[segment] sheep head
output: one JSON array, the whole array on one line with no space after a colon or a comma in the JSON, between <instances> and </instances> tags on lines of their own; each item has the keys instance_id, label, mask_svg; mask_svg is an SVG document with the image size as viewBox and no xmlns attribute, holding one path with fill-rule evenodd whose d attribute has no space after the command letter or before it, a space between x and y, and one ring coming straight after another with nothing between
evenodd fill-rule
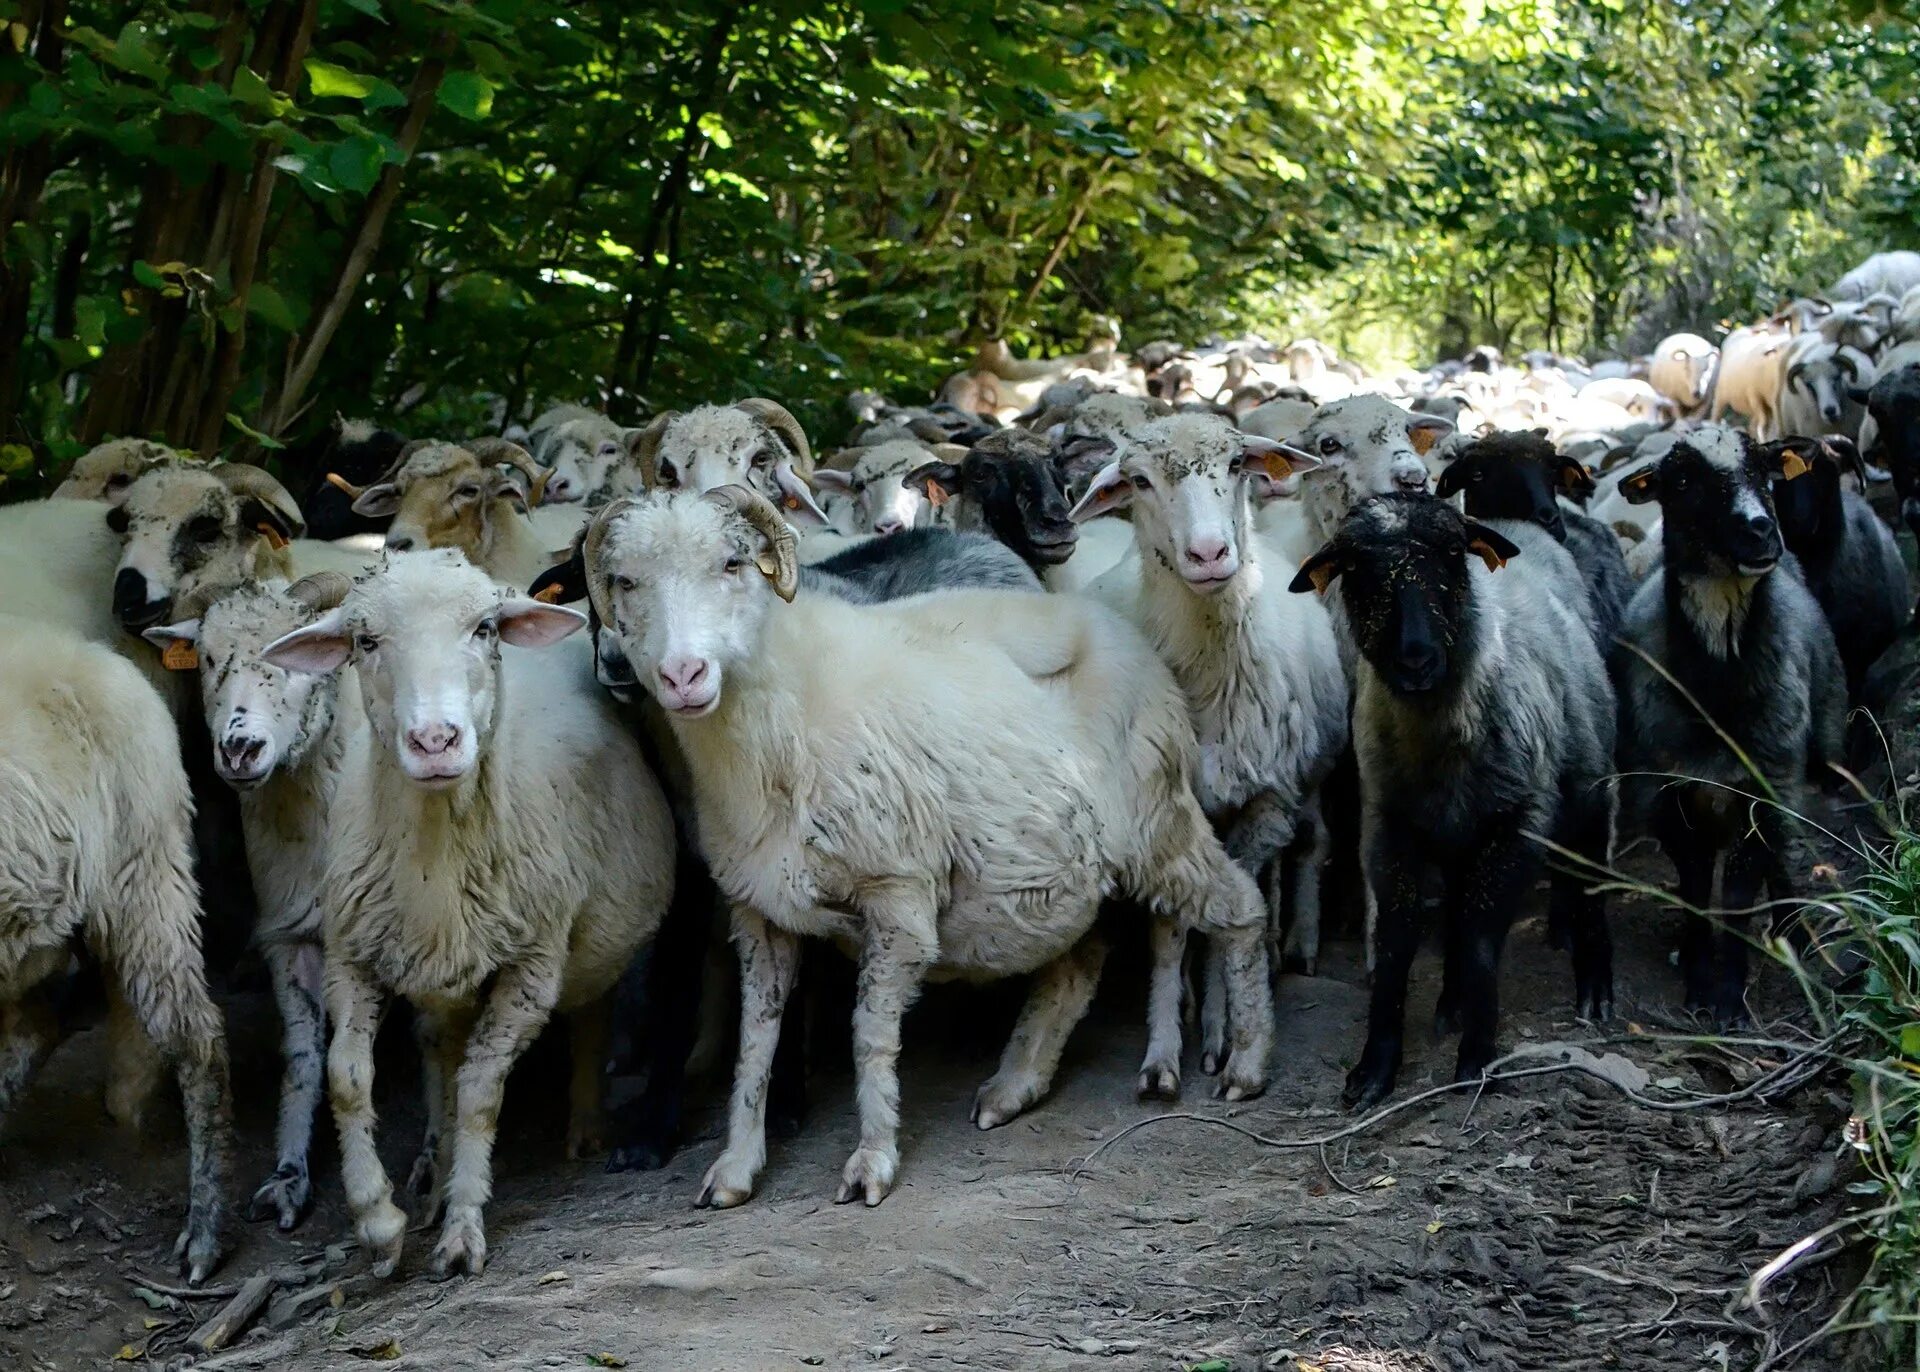
<instances>
[{"instance_id":1,"label":"sheep head","mask_svg":"<svg viewBox=\"0 0 1920 1372\"><path fill-rule=\"evenodd\" d=\"M113 590L113 613L128 630L136 632L170 619L175 600L208 585L230 584L290 574L289 541L304 534L305 525L297 502L268 472L243 463L210 467L164 466L150 470L130 484L124 501L107 512L108 526L124 538Z\"/></svg>"}]
</instances>

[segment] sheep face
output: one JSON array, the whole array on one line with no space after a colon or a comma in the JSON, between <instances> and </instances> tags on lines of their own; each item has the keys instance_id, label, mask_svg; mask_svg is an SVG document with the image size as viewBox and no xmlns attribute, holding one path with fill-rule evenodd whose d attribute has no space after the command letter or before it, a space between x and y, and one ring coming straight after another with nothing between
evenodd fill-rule
<instances>
[{"instance_id":1,"label":"sheep face","mask_svg":"<svg viewBox=\"0 0 1920 1372\"><path fill-rule=\"evenodd\" d=\"M1430 475L1422 455L1454 427L1441 416L1412 414L1380 395L1351 396L1322 406L1292 444L1320 459L1321 469L1304 479L1320 524L1327 530L1335 529L1355 505L1373 496L1390 493L1426 491Z\"/></svg>"},{"instance_id":2,"label":"sheep face","mask_svg":"<svg viewBox=\"0 0 1920 1372\"><path fill-rule=\"evenodd\" d=\"M1557 454L1549 441L1536 433L1493 433L1465 447L1448 463L1435 490L1442 499L1464 493L1466 514L1477 519L1497 518L1532 521L1564 543L1566 532L1558 497L1583 500L1594 491L1593 479L1578 459Z\"/></svg>"},{"instance_id":3,"label":"sheep face","mask_svg":"<svg viewBox=\"0 0 1920 1372\"><path fill-rule=\"evenodd\" d=\"M1460 668L1472 651L1475 628L1470 557L1479 559L1495 571L1519 550L1498 532L1463 517L1447 502L1421 493L1377 496L1357 507L1332 541L1305 561L1290 587L1293 592L1324 591L1337 580L1361 655L1386 686L1399 697L1441 692L1458 678Z\"/></svg>"},{"instance_id":4,"label":"sheep face","mask_svg":"<svg viewBox=\"0 0 1920 1372\"><path fill-rule=\"evenodd\" d=\"M742 405L704 406L671 417L653 439L645 429L631 436L628 449L642 462L650 448L655 472L642 483L646 488L702 493L729 485L741 485L759 493L802 522L824 525L829 521L815 501L807 478L801 474L813 461L797 426L777 427Z\"/></svg>"},{"instance_id":5,"label":"sheep face","mask_svg":"<svg viewBox=\"0 0 1920 1372\"><path fill-rule=\"evenodd\" d=\"M1878 428L1882 446L1881 451L1901 500L1903 521L1920 537L1920 367L1899 367L1878 378L1867 392L1852 391L1853 398L1865 402Z\"/></svg>"},{"instance_id":6,"label":"sheep face","mask_svg":"<svg viewBox=\"0 0 1920 1372\"><path fill-rule=\"evenodd\" d=\"M907 483L906 475L935 455L915 440L897 440L866 447L850 472L824 468L814 474L815 483L828 493L841 493L852 498L856 505L858 532L885 535L931 524L933 508L922 486Z\"/></svg>"},{"instance_id":7,"label":"sheep face","mask_svg":"<svg viewBox=\"0 0 1920 1372\"><path fill-rule=\"evenodd\" d=\"M595 599L634 674L670 715L688 719L707 716L720 704L727 674L753 662L775 599L768 581L775 551L764 529L716 500L654 494L608 513L603 538L588 540L594 554L587 571L595 587Z\"/></svg>"},{"instance_id":8,"label":"sheep face","mask_svg":"<svg viewBox=\"0 0 1920 1372\"><path fill-rule=\"evenodd\" d=\"M1052 467L1049 444L1034 434L1010 429L983 440L958 462L938 460L920 465L904 477L905 484L924 492L930 501L957 500L956 528L985 530L1032 565L1058 565L1070 559L1077 542L1077 529Z\"/></svg>"},{"instance_id":9,"label":"sheep face","mask_svg":"<svg viewBox=\"0 0 1920 1372\"><path fill-rule=\"evenodd\" d=\"M211 738L216 774L236 791L254 788L269 780L280 766L297 766L331 726L337 691L327 678L290 671L261 659L260 651L283 635L313 621L319 612L288 594L286 583L278 579L235 588L211 604L200 617L146 630L145 638L163 648L179 642L197 648L202 702Z\"/></svg>"},{"instance_id":10,"label":"sheep face","mask_svg":"<svg viewBox=\"0 0 1920 1372\"><path fill-rule=\"evenodd\" d=\"M511 595L453 549L388 554L381 567L356 584L341 605L312 624L274 640L260 654L268 663L299 672L329 673L351 662L357 670L372 737L410 781L428 791L452 788L475 768L493 731L498 704L502 644L535 649L558 642L587 624L581 612Z\"/></svg>"},{"instance_id":11,"label":"sheep face","mask_svg":"<svg viewBox=\"0 0 1920 1372\"><path fill-rule=\"evenodd\" d=\"M1861 357L1852 350L1824 340L1816 333L1801 336L1789 350L1783 384L1787 390L1797 392L1811 402L1822 423L1830 427L1838 425L1843 421L1848 387L1872 382L1870 365L1863 371Z\"/></svg>"},{"instance_id":12,"label":"sheep face","mask_svg":"<svg viewBox=\"0 0 1920 1372\"><path fill-rule=\"evenodd\" d=\"M52 493L52 498L102 501L112 506L123 503L132 484L144 473L157 467L181 464L190 459L163 445L139 439L117 439L98 445L76 460L63 481Z\"/></svg>"},{"instance_id":13,"label":"sheep face","mask_svg":"<svg viewBox=\"0 0 1920 1372\"><path fill-rule=\"evenodd\" d=\"M626 451L624 430L601 416L587 416L566 421L552 430L543 443L543 460L553 469L543 497L547 503L575 503L589 500L608 490L612 473Z\"/></svg>"},{"instance_id":14,"label":"sheep face","mask_svg":"<svg viewBox=\"0 0 1920 1372\"><path fill-rule=\"evenodd\" d=\"M230 464L211 468L169 467L148 471L129 487L125 501L108 511L108 526L124 537L113 589L113 612L123 626L133 633L168 620L175 599L214 585L235 584L287 569L275 553L305 530L297 504L281 486L259 468Z\"/></svg>"},{"instance_id":15,"label":"sheep face","mask_svg":"<svg viewBox=\"0 0 1920 1372\"><path fill-rule=\"evenodd\" d=\"M431 443L413 450L387 479L365 489L354 501L354 512L371 517L392 516L384 543L395 552L434 548L458 548L477 566L487 565L505 521L525 516L529 495L525 471L486 462L467 448L449 443ZM531 458L517 447L498 440L487 440L485 446L500 445L531 465Z\"/></svg>"},{"instance_id":16,"label":"sheep face","mask_svg":"<svg viewBox=\"0 0 1920 1372\"><path fill-rule=\"evenodd\" d=\"M1771 488L1776 478L1800 478L1809 468L1791 444L1758 444L1741 432L1719 425L1706 425L1678 439L1659 461L1629 473L1621 479L1619 490L1631 504L1659 502L1666 532L1663 540L1668 568L1680 577L1758 577L1772 570L1785 552Z\"/></svg>"},{"instance_id":17,"label":"sheep face","mask_svg":"<svg viewBox=\"0 0 1920 1372\"><path fill-rule=\"evenodd\" d=\"M1785 546L1804 560L1810 554L1833 549L1843 536L1846 517L1841 478L1844 466L1859 471L1861 464L1857 448L1849 439L1840 437L1819 440L1790 438L1768 448L1790 449L1809 469L1797 479L1778 478L1771 483L1776 513Z\"/></svg>"},{"instance_id":18,"label":"sheep face","mask_svg":"<svg viewBox=\"0 0 1920 1372\"><path fill-rule=\"evenodd\" d=\"M1226 420L1203 414L1180 414L1133 429L1119 441L1116 458L1095 478L1073 512L1076 519L1088 518L1132 504L1137 541L1196 594L1219 592L1237 577L1245 557L1252 482L1285 481L1296 470L1320 465L1313 457L1273 441L1241 433Z\"/></svg>"}]
</instances>

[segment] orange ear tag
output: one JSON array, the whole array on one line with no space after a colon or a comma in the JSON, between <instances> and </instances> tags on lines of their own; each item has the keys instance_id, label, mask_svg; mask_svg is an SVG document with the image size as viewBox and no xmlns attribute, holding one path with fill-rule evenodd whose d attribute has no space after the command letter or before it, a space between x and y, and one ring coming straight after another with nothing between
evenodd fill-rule
<instances>
[{"instance_id":1,"label":"orange ear tag","mask_svg":"<svg viewBox=\"0 0 1920 1372\"><path fill-rule=\"evenodd\" d=\"M198 669L199 661L196 645L186 640L174 639L168 643L161 656L162 666L171 671L189 671Z\"/></svg>"},{"instance_id":2,"label":"orange ear tag","mask_svg":"<svg viewBox=\"0 0 1920 1372\"><path fill-rule=\"evenodd\" d=\"M548 604L558 604L562 593L562 585L556 582L543 588L532 597L538 602Z\"/></svg>"},{"instance_id":3,"label":"orange ear tag","mask_svg":"<svg viewBox=\"0 0 1920 1372\"><path fill-rule=\"evenodd\" d=\"M1811 470L1811 466L1796 450L1788 449L1783 453L1782 468L1783 478L1789 480L1796 479Z\"/></svg>"},{"instance_id":4,"label":"orange ear tag","mask_svg":"<svg viewBox=\"0 0 1920 1372\"><path fill-rule=\"evenodd\" d=\"M1489 544L1482 540L1476 539L1469 544L1469 549L1479 555L1487 565L1489 571L1497 571L1506 565L1507 559L1502 556Z\"/></svg>"},{"instance_id":5,"label":"orange ear tag","mask_svg":"<svg viewBox=\"0 0 1920 1372\"><path fill-rule=\"evenodd\" d=\"M937 509L945 505L951 498L942 486L936 481L929 478L926 482L926 492L927 498L933 507Z\"/></svg>"},{"instance_id":6,"label":"orange ear tag","mask_svg":"<svg viewBox=\"0 0 1920 1372\"><path fill-rule=\"evenodd\" d=\"M270 548L277 550L287 548L288 540L275 528L271 525L263 522L256 526L258 531L265 536Z\"/></svg>"},{"instance_id":7,"label":"orange ear tag","mask_svg":"<svg viewBox=\"0 0 1920 1372\"><path fill-rule=\"evenodd\" d=\"M1424 456L1434 445L1438 440L1439 432L1431 428L1422 427L1410 430L1410 441L1416 453Z\"/></svg>"},{"instance_id":8,"label":"orange ear tag","mask_svg":"<svg viewBox=\"0 0 1920 1372\"><path fill-rule=\"evenodd\" d=\"M1315 588L1317 594L1324 595L1332 584L1335 578L1335 570L1331 565L1323 563L1308 569L1308 575Z\"/></svg>"}]
</instances>

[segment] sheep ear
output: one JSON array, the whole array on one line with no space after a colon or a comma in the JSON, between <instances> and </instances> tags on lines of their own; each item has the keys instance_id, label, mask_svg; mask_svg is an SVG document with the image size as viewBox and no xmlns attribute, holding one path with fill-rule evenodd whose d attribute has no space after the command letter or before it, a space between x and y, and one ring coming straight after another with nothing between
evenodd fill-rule
<instances>
[{"instance_id":1,"label":"sheep ear","mask_svg":"<svg viewBox=\"0 0 1920 1372\"><path fill-rule=\"evenodd\" d=\"M1468 536L1468 549L1481 557L1490 571L1496 571L1505 566L1508 560L1518 555L1521 550L1515 544L1487 526L1469 520L1466 525Z\"/></svg>"},{"instance_id":2,"label":"sheep ear","mask_svg":"<svg viewBox=\"0 0 1920 1372\"><path fill-rule=\"evenodd\" d=\"M1133 501L1134 489L1130 479L1122 474L1118 460L1107 464L1095 475L1085 493L1069 512L1069 518L1077 524L1125 507Z\"/></svg>"},{"instance_id":3,"label":"sheep ear","mask_svg":"<svg viewBox=\"0 0 1920 1372\"><path fill-rule=\"evenodd\" d=\"M161 665L169 671L188 671L197 669L199 662L197 643L201 623L197 618L183 621L170 625L150 627L142 632L142 637L162 650Z\"/></svg>"},{"instance_id":4,"label":"sheep ear","mask_svg":"<svg viewBox=\"0 0 1920 1372\"><path fill-rule=\"evenodd\" d=\"M1303 593L1310 590L1323 596L1345 569L1342 555L1336 546L1330 544L1306 559L1289 585L1290 593Z\"/></svg>"},{"instance_id":5,"label":"sheep ear","mask_svg":"<svg viewBox=\"0 0 1920 1372\"><path fill-rule=\"evenodd\" d=\"M1283 482L1296 473L1314 469L1323 465L1319 458L1289 444L1253 435L1244 435L1242 454L1243 470L1260 471L1273 483Z\"/></svg>"},{"instance_id":6,"label":"sheep ear","mask_svg":"<svg viewBox=\"0 0 1920 1372\"><path fill-rule=\"evenodd\" d=\"M960 493L961 467L950 461L934 461L923 464L906 474L903 480L907 486L921 490L937 510Z\"/></svg>"},{"instance_id":7,"label":"sheep ear","mask_svg":"<svg viewBox=\"0 0 1920 1372\"><path fill-rule=\"evenodd\" d=\"M1441 438L1453 432L1455 427L1451 422L1440 416L1424 414L1410 414L1407 425L1409 438L1416 452L1424 456Z\"/></svg>"},{"instance_id":8,"label":"sheep ear","mask_svg":"<svg viewBox=\"0 0 1920 1372\"><path fill-rule=\"evenodd\" d=\"M1464 487L1466 476L1467 464L1457 460L1446 466L1438 478L1434 492L1437 498L1447 499L1461 491Z\"/></svg>"},{"instance_id":9,"label":"sheep ear","mask_svg":"<svg viewBox=\"0 0 1920 1372\"><path fill-rule=\"evenodd\" d=\"M576 610L527 598L513 597L503 602L499 609L498 620L502 641L517 647L534 649L547 647L557 643L586 626L588 616Z\"/></svg>"},{"instance_id":10,"label":"sheep ear","mask_svg":"<svg viewBox=\"0 0 1920 1372\"><path fill-rule=\"evenodd\" d=\"M1868 403L1872 388L1855 384L1848 384L1845 388L1850 399L1856 403L1864 405Z\"/></svg>"},{"instance_id":11,"label":"sheep ear","mask_svg":"<svg viewBox=\"0 0 1920 1372\"><path fill-rule=\"evenodd\" d=\"M528 589L528 597L542 604L566 604L586 598L588 593L583 554L576 552L568 560L550 568L533 582Z\"/></svg>"},{"instance_id":12,"label":"sheep ear","mask_svg":"<svg viewBox=\"0 0 1920 1372\"><path fill-rule=\"evenodd\" d=\"M1593 477L1584 464L1575 459L1564 457L1560 459L1559 484L1565 492L1582 502L1594 493L1595 485Z\"/></svg>"},{"instance_id":13,"label":"sheep ear","mask_svg":"<svg viewBox=\"0 0 1920 1372\"><path fill-rule=\"evenodd\" d=\"M528 495L524 474L516 471L496 471L490 494L494 498L505 498L522 514L528 514Z\"/></svg>"},{"instance_id":14,"label":"sheep ear","mask_svg":"<svg viewBox=\"0 0 1920 1372\"><path fill-rule=\"evenodd\" d=\"M820 468L812 474L813 485L817 488L822 488L839 492L851 492L853 485L853 477L851 472L833 468Z\"/></svg>"},{"instance_id":15,"label":"sheep ear","mask_svg":"<svg viewBox=\"0 0 1920 1372\"><path fill-rule=\"evenodd\" d=\"M806 480L796 472L790 460L782 460L774 466L774 480L781 497L779 505L792 522L824 527L830 522L826 513L819 507Z\"/></svg>"},{"instance_id":16,"label":"sheep ear","mask_svg":"<svg viewBox=\"0 0 1920 1372\"><path fill-rule=\"evenodd\" d=\"M1796 446L1790 442L1779 445L1776 455L1783 480L1794 480L1812 470L1812 461Z\"/></svg>"},{"instance_id":17,"label":"sheep ear","mask_svg":"<svg viewBox=\"0 0 1920 1372\"><path fill-rule=\"evenodd\" d=\"M294 630L265 646L259 654L262 660L285 669L313 674L324 674L336 670L346 662L350 654L352 643L343 611L336 607L313 624Z\"/></svg>"},{"instance_id":18,"label":"sheep ear","mask_svg":"<svg viewBox=\"0 0 1920 1372\"><path fill-rule=\"evenodd\" d=\"M1647 504L1658 500L1660 493L1659 465L1656 463L1624 476L1617 486L1623 497L1631 504Z\"/></svg>"},{"instance_id":19,"label":"sheep ear","mask_svg":"<svg viewBox=\"0 0 1920 1372\"><path fill-rule=\"evenodd\" d=\"M391 516L397 512L400 497L397 485L388 481L365 488L353 502L352 511L363 516L376 518Z\"/></svg>"}]
</instances>

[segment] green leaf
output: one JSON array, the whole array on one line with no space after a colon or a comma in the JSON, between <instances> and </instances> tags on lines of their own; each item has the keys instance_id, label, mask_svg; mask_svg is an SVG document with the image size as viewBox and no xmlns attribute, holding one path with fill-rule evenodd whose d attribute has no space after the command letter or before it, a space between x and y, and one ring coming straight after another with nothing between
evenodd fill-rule
<instances>
[{"instance_id":1,"label":"green leaf","mask_svg":"<svg viewBox=\"0 0 1920 1372\"><path fill-rule=\"evenodd\" d=\"M345 189L363 194L369 192L376 183L385 159L384 149L378 141L370 137L360 136L333 145L328 154L327 166L338 185Z\"/></svg>"},{"instance_id":2,"label":"green leaf","mask_svg":"<svg viewBox=\"0 0 1920 1372\"><path fill-rule=\"evenodd\" d=\"M288 333L296 332L300 326L300 320L294 308L277 289L267 283L255 283L251 289L247 303L249 312L267 324Z\"/></svg>"},{"instance_id":3,"label":"green leaf","mask_svg":"<svg viewBox=\"0 0 1920 1372\"><path fill-rule=\"evenodd\" d=\"M309 58L305 63L311 93L317 98L340 98L363 99L373 93L380 83L376 79L353 72L335 64L316 58Z\"/></svg>"},{"instance_id":4,"label":"green leaf","mask_svg":"<svg viewBox=\"0 0 1920 1372\"><path fill-rule=\"evenodd\" d=\"M237 102L262 111L271 111L275 98L274 93L265 80L247 66L241 64L234 72L231 85L231 96Z\"/></svg>"},{"instance_id":5,"label":"green leaf","mask_svg":"<svg viewBox=\"0 0 1920 1372\"><path fill-rule=\"evenodd\" d=\"M284 448L285 444L251 427L236 414L231 412L226 415L226 422L245 436L267 449L275 450Z\"/></svg>"},{"instance_id":6,"label":"green leaf","mask_svg":"<svg viewBox=\"0 0 1920 1372\"><path fill-rule=\"evenodd\" d=\"M132 275L137 283L150 289L162 289L166 283L161 273L151 264L143 260L136 260L132 265Z\"/></svg>"},{"instance_id":7,"label":"green leaf","mask_svg":"<svg viewBox=\"0 0 1920 1372\"><path fill-rule=\"evenodd\" d=\"M31 449L21 444L0 444L0 473L17 474L31 469L33 465L33 454Z\"/></svg>"},{"instance_id":8,"label":"green leaf","mask_svg":"<svg viewBox=\"0 0 1920 1372\"><path fill-rule=\"evenodd\" d=\"M1920 1024L1909 1024L1902 1029L1900 1036L1900 1051L1902 1056L1910 1060L1920 1061Z\"/></svg>"},{"instance_id":9,"label":"green leaf","mask_svg":"<svg viewBox=\"0 0 1920 1372\"><path fill-rule=\"evenodd\" d=\"M360 13L385 23L386 19L378 0L342 0L348 7Z\"/></svg>"},{"instance_id":10,"label":"green leaf","mask_svg":"<svg viewBox=\"0 0 1920 1372\"><path fill-rule=\"evenodd\" d=\"M443 79L437 93L437 99L440 106L459 117L471 121L478 121L487 117L492 110L494 86L476 72L450 72Z\"/></svg>"}]
</instances>

